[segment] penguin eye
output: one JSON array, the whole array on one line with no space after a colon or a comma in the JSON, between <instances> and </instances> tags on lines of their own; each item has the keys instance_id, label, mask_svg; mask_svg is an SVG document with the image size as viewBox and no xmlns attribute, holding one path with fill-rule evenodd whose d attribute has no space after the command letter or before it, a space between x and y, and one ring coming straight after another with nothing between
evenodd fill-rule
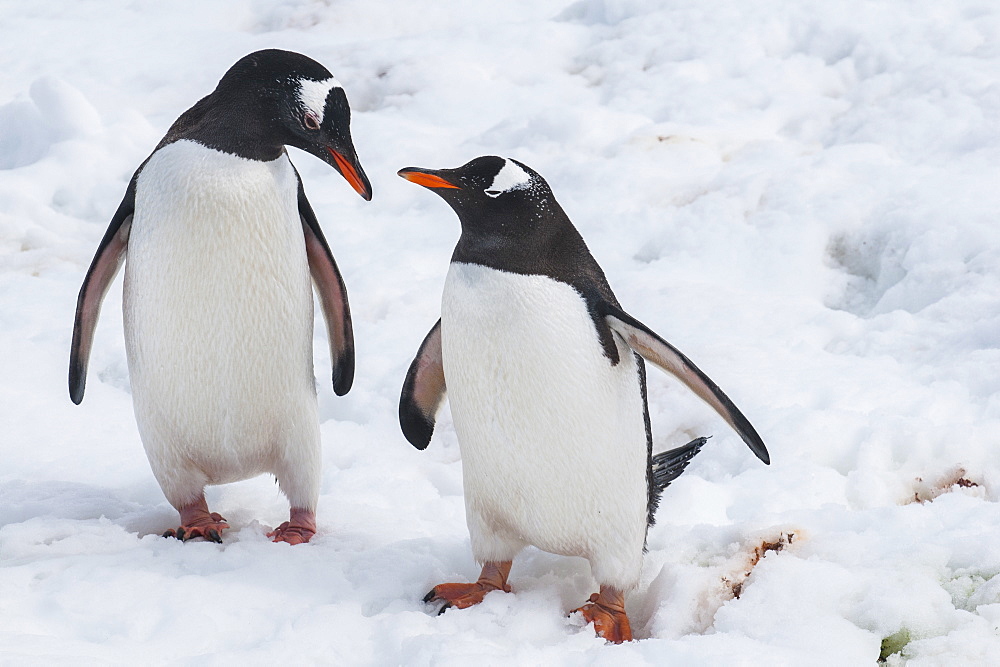
<instances>
[{"instance_id":1,"label":"penguin eye","mask_svg":"<svg viewBox=\"0 0 1000 667\"><path fill-rule=\"evenodd\" d=\"M303 116L302 122L305 128L309 130L316 131L320 129L320 122L317 116L311 112L306 112Z\"/></svg>"}]
</instances>

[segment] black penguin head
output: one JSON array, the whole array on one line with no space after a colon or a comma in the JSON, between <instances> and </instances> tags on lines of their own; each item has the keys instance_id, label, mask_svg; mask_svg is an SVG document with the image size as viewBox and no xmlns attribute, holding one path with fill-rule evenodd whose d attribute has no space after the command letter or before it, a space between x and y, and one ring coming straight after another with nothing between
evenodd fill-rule
<instances>
[{"instance_id":1,"label":"black penguin head","mask_svg":"<svg viewBox=\"0 0 1000 667\"><path fill-rule=\"evenodd\" d=\"M444 199L456 211L462 226L462 233L451 261L475 263L524 274L543 274L574 284L572 276L582 275L583 267L593 265L597 274L601 273L582 238L556 200L547 182L534 170L518 161L494 156L478 157L459 168L435 170L419 168L406 168L397 172L401 177L430 189Z\"/></svg>"},{"instance_id":2,"label":"black penguin head","mask_svg":"<svg viewBox=\"0 0 1000 667\"><path fill-rule=\"evenodd\" d=\"M224 145L216 147L249 157L280 152L282 146L290 145L313 154L337 169L360 195L367 200L371 200L371 185L359 162L350 133L350 110L345 92L339 83L327 69L317 62L301 54L274 49L252 53L242 58L227 71L208 100L224 109L225 116L213 118L213 125L224 123L230 131L219 131L223 138L235 143L235 148Z\"/></svg>"},{"instance_id":3,"label":"black penguin head","mask_svg":"<svg viewBox=\"0 0 1000 667\"><path fill-rule=\"evenodd\" d=\"M525 236L544 227L555 219L565 217L555 200L547 183L537 172L516 160L494 156L482 156L474 159L459 168L436 170L410 167L401 170L397 173L405 179L428 188L443 198L457 212L465 233Z\"/></svg>"}]
</instances>

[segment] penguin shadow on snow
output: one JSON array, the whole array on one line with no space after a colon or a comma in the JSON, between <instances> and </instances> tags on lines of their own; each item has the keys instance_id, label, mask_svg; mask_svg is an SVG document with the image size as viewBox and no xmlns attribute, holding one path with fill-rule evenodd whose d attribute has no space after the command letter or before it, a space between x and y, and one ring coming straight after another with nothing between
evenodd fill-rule
<instances>
[{"instance_id":1,"label":"penguin shadow on snow","mask_svg":"<svg viewBox=\"0 0 1000 667\"><path fill-rule=\"evenodd\" d=\"M159 489L153 484L145 483L114 489L85 483L58 481L28 482L17 480L0 485L0 530L4 533L3 550L9 553L18 552L43 556L49 554L47 547L64 541L82 538L73 551L91 552L92 543L85 540L87 535L100 534L105 545L99 550L122 548L133 540L140 540L149 535L161 535L164 526L170 524L173 510L161 500ZM66 555L59 550L56 555Z\"/></svg>"},{"instance_id":2,"label":"penguin shadow on snow","mask_svg":"<svg viewBox=\"0 0 1000 667\"><path fill-rule=\"evenodd\" d=\"M752 586L753 569L765 558L774 557L790 548L805 532L798 529L787 529L746 538L729 554L713 565L698 564L702 576L695 582L678 582L672 564L664 563L659 572L648 568L644 575L648 582L640 586L628 597L625 609L631 623L632 639L639 640L653 637L676 638L688 634L703 634L711 631L715 615L722 606L741 597L746 587ZM495 590L484 596L483 602L494 603L486 613L510 616L504 623L513 624L519 614L543 612L557 616L551 620L556 628L561 626L566 634L575 634L587 626L588 620L576 610L566 613L591 593L594 579L586 558L558 556L529 546L520 554L510 573L512 596ZM421 539L418 557L406 566L406 573L419 575L420 585L405 584L411 604L406 609L420 609L439 615L447 611L440 601L422 602L420 597L437 579L466 576L472 573L469 562L455 553L453 546L442 551ZM398 607L397 588L382 592L376 601L365 603L365 616L372 616ZM404 574L391 567L394 577ZM388 566L400 556L394 553ZM549 626L538 631L552 631L553 625ZM474 606L468 613L480 613Z\"/></svg>"},{"instance_id":3,"label":"penguin shadow on snow","mask_svg":"<svg viewBox=\"0 0 1000 667\"><path fill-rule=\"evenodd\" d=\"M808 539L807 531L800 527L781 526L736 537L738 541L730 542L730 533L739 530L733 527L706 528L709 542L687 545L688 557L678 561L668 562L664 553L659 560L659 569L644 592L638 610L641 628L645 635L666 638L678 638L691 634L704 634L712 631L718 611L724 606L739 598L754 584L753 572L764 559L780 558L784 553L795 550L802 541Z\"/></svg>"},{"instance_id":4,"label":"penguin shadow on snow","mask_svg":"<svg viewBox=\"0 0 1000 667\"><path fill-rule=\"evenodd\" d=\"M17 480L0 484L0 528L7 525L26 522L38 518L68 519L81 521L104 518L123 525L135 519L136 515L144 512L144 507L137 501L125 499L122 494L104 487L74 482L54 481L30 482Z\"/></svg>"},{"instance_id":5,"label":"penguin shadow on snow","mask_svg":"<svg viewBox=\"0 0 1000 667\"><path fill-rule=\"evenodd\" d=\"M83 530L83 526L95 522L107 522L139 540L150 535L162 536L165 526L170 526L176 515L175 510L162 500L162 494L156 484L144 482L118 489L74 482L51 481L30 483L19 481L0 485L0 529L7 525L22 524L39 521L39 535L50 531L44 524L51 522L59 525L50 527L54 532L71 534L73 530L68 521L78 524L77 530ZM237 534L249 527L254 528L263 535L266 527L256 522L252 511L241 509L240 497L251 496L259 503L261 492L257 489L235 494L210 494L209 498L223 507L236 507L227 512L232 533ZM280 501L275 501L270 515L279 516ZM226 537L225 542L233 541Z\"/></svg>"}]
</instances>

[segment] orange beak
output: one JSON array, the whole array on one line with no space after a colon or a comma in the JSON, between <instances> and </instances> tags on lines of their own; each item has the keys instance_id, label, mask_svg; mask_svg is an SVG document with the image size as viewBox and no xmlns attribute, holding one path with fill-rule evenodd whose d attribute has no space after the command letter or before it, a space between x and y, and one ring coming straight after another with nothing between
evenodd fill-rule
<instances>
[{"instance_id":1,"label":"orange beak","mask_svg":"<svg viewBox=\"0 0 1000 667\"><path fill-rule=\"evenodd\" d=\"M437 175L404 169L399 171L398 175L409 181L428 188L445 188L460 189L458 186Z\"/></svg>"},{"instance_id":2,"label":"orange beak","mask_svg":"<svg viewBox=\"0 0 1000 667\"><path fill-rule=\"evenodd\" d=\"M355 167L344 157L338 152L328 147L326 148L334 160L341 173L351 186L355 189L357 193L367 200L371 199L370 187L366 183L361 177Z\"/></svg>"}]
</instances>

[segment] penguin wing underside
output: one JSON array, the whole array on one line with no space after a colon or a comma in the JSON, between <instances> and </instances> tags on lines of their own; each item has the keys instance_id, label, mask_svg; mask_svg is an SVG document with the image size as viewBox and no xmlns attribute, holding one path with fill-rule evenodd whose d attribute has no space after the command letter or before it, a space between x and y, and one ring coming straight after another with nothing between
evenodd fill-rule
<instances>
[{"instance_id":1,"label":"penguin wing underside","mask_svg":"<svg viewBox=\"0 0 1000 667\"><path fill-rule=\"evenodd\" d=\"M338 396L342 396L350 390L353 383L355 368L353 331L347 291L328 244L299 179L298 186L298 209L302 223L310 271L319 299L327 326L331 357L333 389Z\"/></svg>"},{"instance_id":2,"label":"penguin wing underside","mask_svg":"<svg viewBox=\"0 0 1000 667\"><path fill-rule=\"evenodd\" d=\"M400 424L405 437L417 449L422 450L427 447L432 437L436 414L445 397L446 389L442 357L441 330L440 318L424 339L415 358L409 367L401 393L399 408Z\"/></svg>"},{"instance_id":3,"label":"penguin wing underside","mask_svg":"<svg viewBox=\"0 0 1000 667\"><path fill-rule=\"evenodd\" d=\"M125 194L102 239L89 268L78 296L70 354L69 375L69 391L71 399L75 404L80 404L84 396L87 370L96 326L103 300L110 286L121 267L125 257L130 228L135 206L135 191L138 174L138 170L130 181Z\"/></svg>"},{"instance_id":4,"label":"penguin wing underside","mask_svg":"<svg viewBox=\"0 0 1000 667\"><path fill-rule=\"evenodd\" d=\"M622 337L631 348L647 360L678 379L719 414L741 437L759 459L766 464L770 463L769 454L763 441L749 421L722 390L713 381L682 353L643 324L620 309L605 302L603 306L605 320L610 328Z\"/></svg>"}]
</instances>

